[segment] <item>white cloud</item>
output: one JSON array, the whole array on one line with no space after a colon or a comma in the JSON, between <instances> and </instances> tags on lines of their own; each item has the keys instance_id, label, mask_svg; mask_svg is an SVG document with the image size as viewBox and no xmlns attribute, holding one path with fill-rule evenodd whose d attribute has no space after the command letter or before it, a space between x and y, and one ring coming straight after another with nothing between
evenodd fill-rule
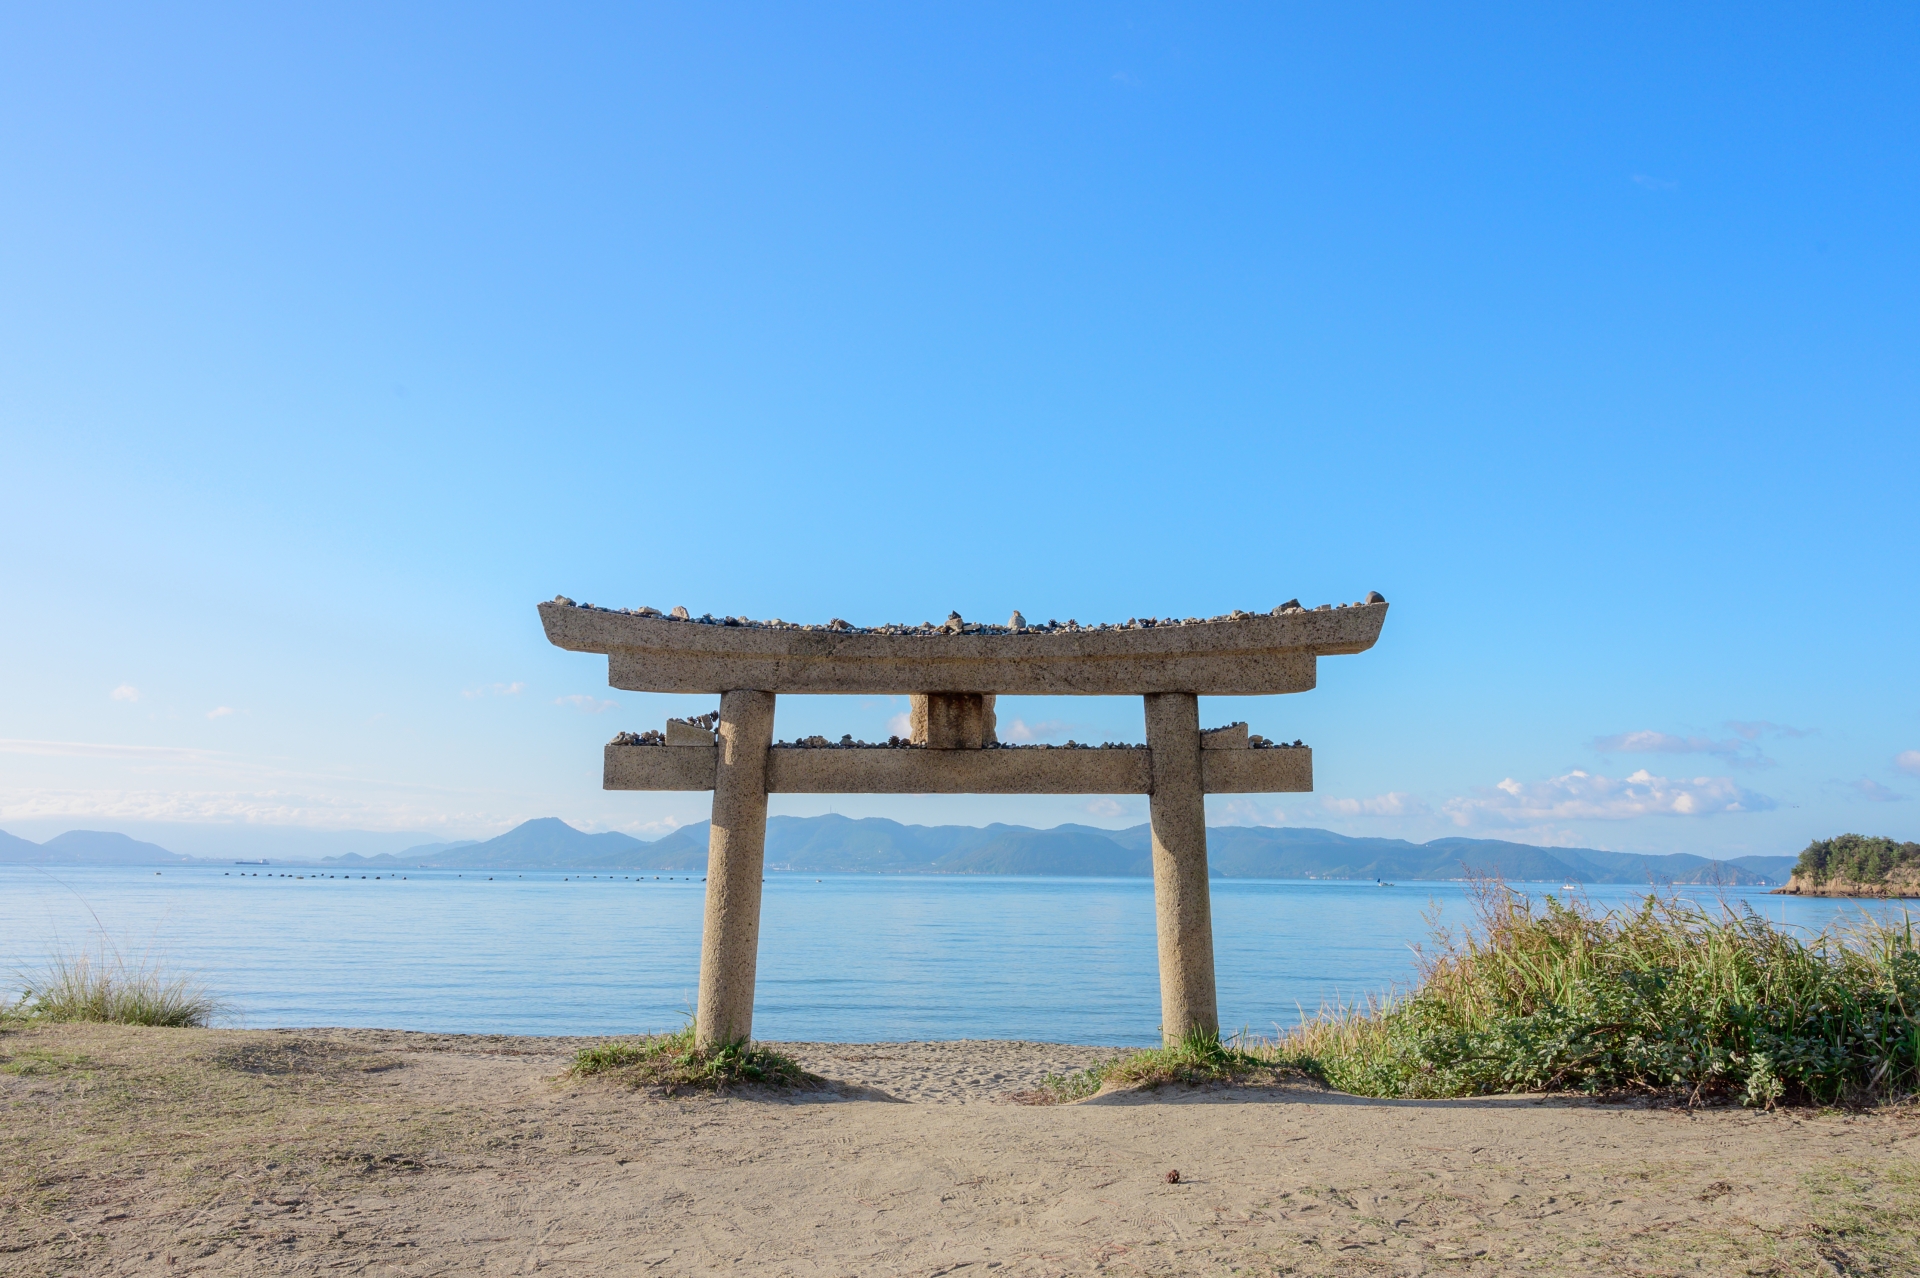
<instances>
[{"instance_id":1,"label":"white cloud","mask_svg":"<svg viewBox=\"0 0 1920 1278\"><path fill-rule=\"evenodd\" d=\"M1224 825L1247 826L1270 826L1283 824L1287 817L1282 808L1263 805L1248 797L1238 797L1210 809L1208 813L1210 823Z\"/></svg>"},{"instance_id":2,"label":"white cloud","mask_svg":"<svg viewBox=\"0 0 1920 1278\"><path fill-rule=\"evenodd\" d=\"M1725 756L1735 755L1744 747L1741 741L1715 741L1703 736L1682 737L1653 730L1641 730L1593 739L1592 748L1603 754L1626 753L1696 753Z\"/></svg>"},{"instance_id":3,"label":"white cloud","mask_svg":"<svg viewBox=\"0 0 1920 1278\"><path fill-rule=\"evenodd\" d=\"M1870 801L1879 802L1897 802L1906 800L1907 796L1868 778L1864 778L1854 783L1854 788Z\"/></svg>"},{"instance_id":4,"label":"white cloud","mask_svg":"<svg viewBox=\"0 0 1920 1278\"><path fill-rule=\"evenodd\" d=\"M437 787L412 785L386 775L364 776L347 769L319 766L295 767L282 758L182 747L12 739L0 739L0 753L46 759L71 759L123 762L125 775L200 778L212 786L316 784L325 787L344 785L369 786L383 791L428 790ZM90 778L100 776L105 770L96 764L82 770ZM447 793L468 793L464 790L451 790ZM182 789L191 783L182 780Z\"/></svg>"},{"instance_id":5,"label":"white cloud","mask_svg":"<svg viewBox=\"0 0 1920 1278\"><path fill-rule=\"evenodd\" d=\"M232 707L224 706L219 706L207 712L206 716L209 720L213 720L232 716L235 712Z\"/></svg>"},{"instance_id":6,"label":"white cloud","mask_svg":"<svg viewBox=\"0 0 1920 1278\"><path fill-rule=\"evenodd\" d=\"M1084 810L1094 817L1104 819L1117 819L1127 815L1128 810L1125 804L1111 797L1102 797L1091 800L1084 805Z\"/></svg>"},{"instance_id":7,"label":"white cloud","mask_svg":"<svg viewBox=\"0 0 1920 1278\"><path fill-rule=\"evenodd\" d=\"M0 829L12 820L65 819L79 826L96 819L231 823L322 828L500 830L522 818L546 812L502 810L537 806L486 785L453 786L399 776L383 768L366 775L319 760L308 762L274 756L174 746L0 738Z\"/></svg>"},{"instance_id":8,"label":"white cloud","mask_svg":"<svg viewBox=\"0 0 1920 1278\"><path fill-rule=\"evenodd\" d=\"M670 816L652 821L633 821L620 824L611 824L588 818L569 818L568 823L590 834L610 829L626 833L651 841L664 837L693 822Z\"/></svg>"},{"instance_id":9,"label":"white cloud","mask_svg":"<svg viewBox=\"0 0 1920 1278\"><path fill-rule=\"evenodd\" d=\"M1648 729L1598 737L1589 743L1600 754L1700 754L1722 759L1735 766L1745 768L1765 768L1777 765L1761 751L1757 741L1763 734L1805 736L1807 732L1764 722L1733 722L1726 725L1736 733L1736 738L1715 739L1705 735L1679 735Z\"/></svg>"},{"instance_id":10,"label":"white cloud","mask_svg":"<svg viewBox=\"0 0 1920 1278\"><path fill-rule=\"evenodd\" d=\"M1895 755L1894 764L1899 770L1913 775L1920 776L1920 750L1907 750Z\"/></svg>"},{"instance_id":11,"label":"white cloud","mask_svg":"<svg viewBox=\"0 0 1920 1278\"><path fill-rule=\"evenodd\" d=\"M285 792L208 791L167 788L160 790L0 790L0 820L62 818L210 822L341 829L424 829L445 824L451 815L432 801L369 802L348 797Z\"/></svg>"},{"instance_id":12,"label":"white cloud","mask_svg":"<svg viewBox=\"0 0 1920 1278\"><path fill-rule=\"evenodd\" d=\"M1014 718L1001 725L996 724L996 734L1001 740L1019 744L1025 744L1067 737L1070 733L1087 727L1057 720L1045 721L1029 725L1022 719Z\"/></svg>"},{"instance_id":13,"label":"white cloud","mask_svg":"<svg viewBox=\"0 0 1920 1278\"><path fill-rule=\"evenodd\" d=\"M44 757L105 758L156 761L207 763L226 758L222 753L181 747L148 746L96 743L45 741L28 739L0 739L0 753Z\"/></svg>"},{"instance_id":14,"label":"white cloud","mask_svg":"<svg viewBox=\"0 0 1920 1278\"><path fill-rule=\"evenodd\" d=\"M489 696L518 696L527 686L522 682L516 681L511 683L493 683L465 690L461 694L464 698L473 699Z\"/></svg>"},{"instance_id":15,"label":"white cloud","mask_svg":"<svg viewBox=\"0 0 1920 1278\"><path fill-rule=\"evenodd\" d=\"M904 712L895 715L888 720L886 726L889 735L907 738L911 736L911 713Z\"/></svg>"},{"instance_id":16,"label":"white cloud","mask_svg":"<svg viewBox=\"0 0 1920 1278\"><path fill-rule=\"evenodd\" d=\"M1813 735L1816 730L1810 729L1801 729L1768 721L1728 721L1723 725L1748 741L1753 741L1764 735L1771 735L1792 738L1801 738Z\"/></svg>"},{"instance_id":17,"label":"white cloud","mask_svg":"<svg viewBox=\"0 0 1920 1278\"><path fill-rule=\"evenodd\" d=\"M1430 811L1427 804L1415 796L1404 792L1390 792L1369 798L1323 798L1320 805L1328 812L1345 816L1403 817L1425 815Z\"/></svg>"},{"instance_id":18,"label":"white cloud","mask_svg":"<svg viewBox=\"0 0 1920 1278\"><path fill-rule=\"evenodd\" d=\"M110 695L112 700L131 703L141 700L141 694L137 688L130 684L123 683L115 688Z\"/></svg>"},{"instance_id":19,"label":"white cloud","mask_svg":"<svg viewBox=\"0 0 1920 1278\"><path fill-rule=\"evenodd\" d=\"M575 694L556 698L554 704L573 707L584 713L599 713L618 708L618 703L610 700L604 700L585 694Z\"/></svg>"},{"instance_id":20,"label":"white cloud","mask_svg":"<svg viewBox=\"0 0 1920 1278\"><path fill-rule=\"evenodd\" d=\"M1454 798L1442 806L1456 826L1484 825L1519 826L1574 820L1624 820L1653 815L1702 817L1716 814L1770 810L1777 805L1770 797L1747 790L1728 777L1666 778L1640 770L1624 778L1612 778L1576 770L1544 781L1527 783L1508 778L1469 797Z\"/></svg>"}]
</instances>

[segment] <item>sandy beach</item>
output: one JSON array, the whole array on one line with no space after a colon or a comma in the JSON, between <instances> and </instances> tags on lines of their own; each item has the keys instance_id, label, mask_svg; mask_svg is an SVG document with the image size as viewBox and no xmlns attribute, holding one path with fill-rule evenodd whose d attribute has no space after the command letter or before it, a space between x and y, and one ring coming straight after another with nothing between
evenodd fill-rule
<instances>
[{"instance_id":1,"label":"sandy beach","mask_svg":"<svg viewBox=\"0 0 1920 1278\"><path fill-rule=\"evenodd\" d=\"M226 1031L55 1025L0 1034L0 1270L10 1274L907 1274L1916 1273L1920 1119L1912 1110L1758 1113L1536 1097L1447 1102L1365 1102L1301 1083L1262 1088L1162 1088L1049 1107L1017 1102L1044 1074L1082 1067L1110 1053L1087 1047L1005 1042L783 1045L830 1084L808 1093L658 1096L562 1074L582 1039L453 1036L376 1031Z\"/></svg>"}]
</instances>

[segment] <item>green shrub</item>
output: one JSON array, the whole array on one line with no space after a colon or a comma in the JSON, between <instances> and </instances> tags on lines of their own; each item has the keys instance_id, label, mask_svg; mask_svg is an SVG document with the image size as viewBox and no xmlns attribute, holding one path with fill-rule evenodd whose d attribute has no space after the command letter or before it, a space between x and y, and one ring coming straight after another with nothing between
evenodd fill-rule
<instances>
[{"instance_id":1,"label":"green shrub","mask_svg":"<svg viewBox=\"0 0 1920 1278\"><path fill-rule=\"evenodd\" d=\"M745 1042L704 1050L695 1047L693 1027L688 1026L675 1033L650 1036L634 1042L604 1044L579 1050L568 1073L580 1078L609 1074L634 1087L688 1088L717 1091L745 1084L786 1087L822 1082L786 1055Z\"/></svg>"},{"instance_id":2,"label":"green shrub","mask_svg":"<svg viewBox=\"0 0 1920 1278\"><path fill-rule=\"evenodd\" d=\"M1817 885L1830 878L1865 884L1884 883L1892 870L1920 866L1920 843L1899 843L1884 837L1843 834L1832 839L1814 841L1802 852L1794 868L1794 874L1807 876Z\"/></svg>"},{"instance_id":3,"label":"green shrub","mask_svg":"<svg viewBox=\"0 0 1920 1278\"><path fill-rule=\"evenodd\" d=\"M1740 1100L1747 1104L1869 1102L1911 1094L1920 1084L1920 958L1911 918L1890 925L1865 918L1804 940L1772 926L1750 910L1710 910L1651 894L1638 907L1604 912L1549 896L1541 904L1495 885L1481 891L1475 927L1462 934L1439 932L1417 988L1404 997L1323 1014L1266 1049L1268 1058L1301 1066L1339 1090L1378 1097L1452 1097L1514 1091L1654 1092Z\"/></svg>"}]
</instances>

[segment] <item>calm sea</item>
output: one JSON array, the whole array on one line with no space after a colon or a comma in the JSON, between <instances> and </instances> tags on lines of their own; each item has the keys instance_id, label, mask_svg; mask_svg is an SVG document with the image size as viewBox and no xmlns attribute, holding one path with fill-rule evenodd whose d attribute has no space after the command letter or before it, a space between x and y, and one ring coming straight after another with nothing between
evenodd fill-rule
<instances>
[{"instance_id":1,"label":"calm sea","mask_svg":"<svg viewBox=\"0 0 1920 1278\"><path fill-rule=\"evenodd\" d=\"M526 1034L626 1033L677 1027L694 1000L704 885L694 879L412 872L405 879L235 867L149 869L0 867L0 974L34 968L58 948L92 947L103 936L127 953L162 955L171 966L200 972L248 1027L351 1026ZM1159 1011L1151 886L1148 880L770 874L766 881L755 1032L765 1039L863 1041L968 1038L1017 1038L1101 1044L1154 1042ZM1214 880L1213 906L1222 1024L1267 1033L1328 1001L1355 999L1408 981L1429 910L1456 924L1469 917L1465 885ZM1746 899L1771 921L1815 929L1859 904L1752 895ZM1596 903L1627 901L1645 889L1589 888Z\"/></svg>"}]
</instances>

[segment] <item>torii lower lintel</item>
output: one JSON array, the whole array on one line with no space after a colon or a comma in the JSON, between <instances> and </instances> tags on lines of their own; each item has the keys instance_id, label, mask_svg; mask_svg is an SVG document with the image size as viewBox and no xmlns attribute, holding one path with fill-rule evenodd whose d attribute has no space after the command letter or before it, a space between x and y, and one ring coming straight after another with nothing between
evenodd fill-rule
<instances>
[{"instance_id":1,"label":"torii lower lintel","mask_svg":"<svg viewBox=\"0 0 1920 1278\"><path fill-rule=\"evenodd\" d=\"M1050 747L1042 746L940 749L886 746L772 745L766 758L767 793L858 794L1151 794L1154 788L1151 746ZM1249 747L1244 725L1235 725L1241 732L1237 749L1229 742L1203 741L1201 789L1206 794L1307 792L1312 790L1312 749L1306 746ZM603 788L609 790L700 791L716 789L718 745L664 746L616 741L604 747Z\"/></svg>"}]
</instances>

